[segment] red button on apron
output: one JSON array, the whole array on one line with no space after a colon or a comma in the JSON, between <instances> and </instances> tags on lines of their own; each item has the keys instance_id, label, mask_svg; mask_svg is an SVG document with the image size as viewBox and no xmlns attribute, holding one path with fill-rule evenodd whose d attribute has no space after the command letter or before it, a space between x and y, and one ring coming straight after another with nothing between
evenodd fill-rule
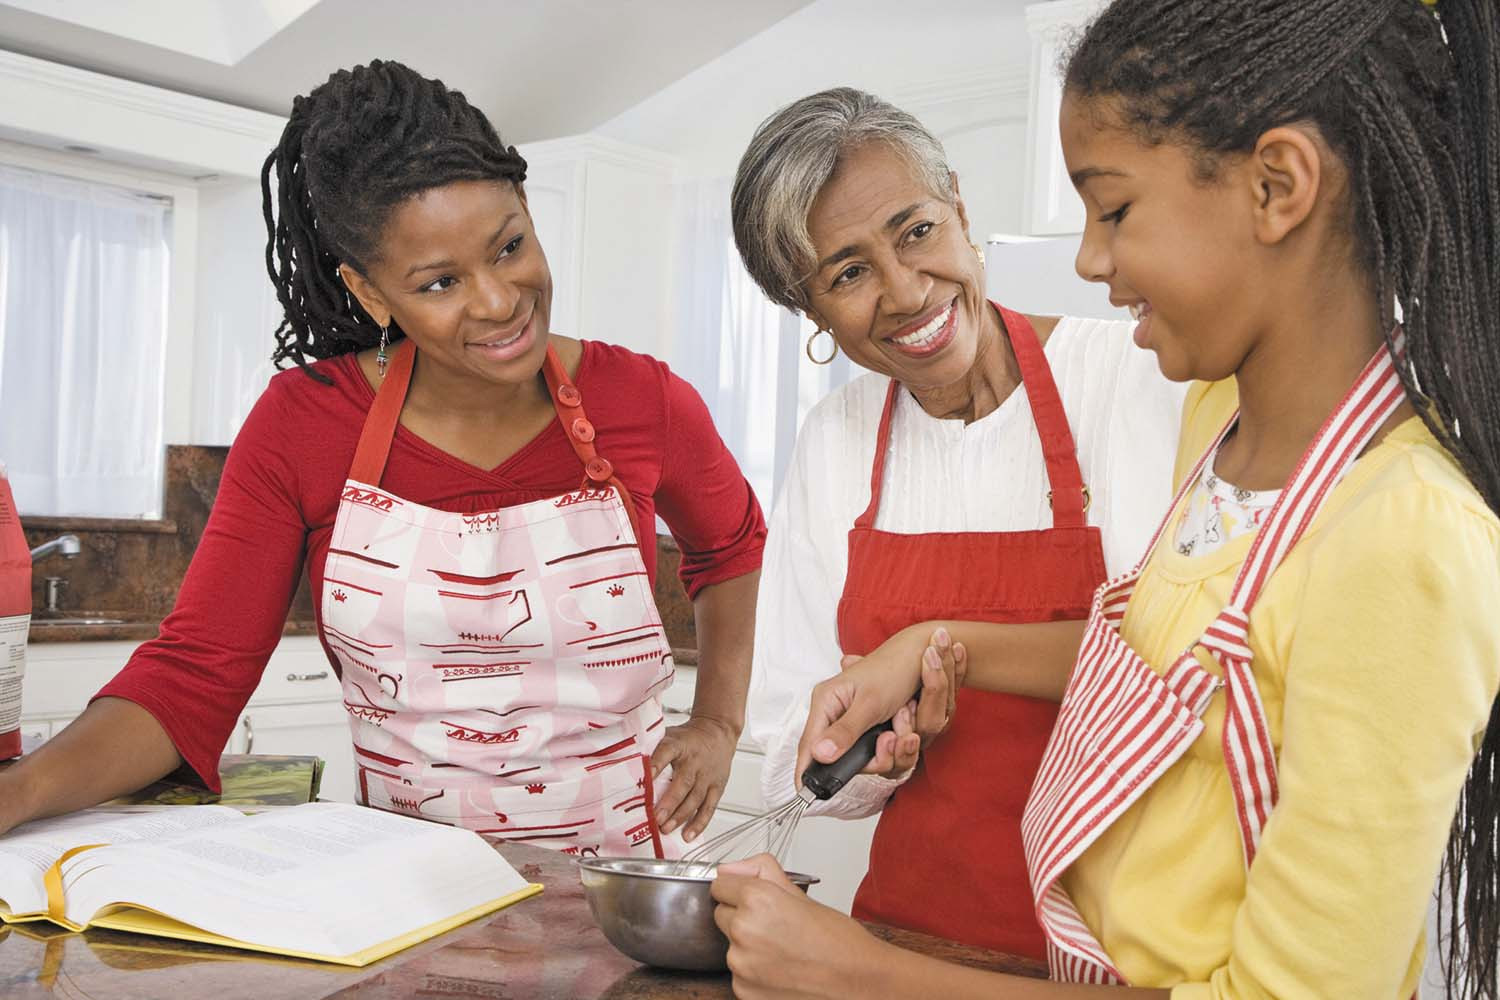
<instances>
[{"instance_id":1,"label":"red button on apron","mask_svg":"<svg viewBox=\"0 0 1500 1000\"><path fill-rule=\"evenodd\" d=\"M611 478L613 473L612 465L608 460L601 457L597 457L589 460L585 467L588 477L595 482L605 482Z\"/></svg>"},{"instance_id":2,"label":"red button on apron","mask_svg":"<svg viewBox=\"0 0 1500 1000\"><path fill-rule=\"evenodd\" d=\"M577 406L581 404L582 397L580 392L572 384L564 384L559 386L556 392L557 397L560 402L567 406Z\"/></svg>"},{"instance_id":3,"label":"red button on apron","mask_svg":"<svg viewBox=\"0 0 1500 1000\"><path fill-rule=\"evenodd\" d=\"M593 426L587 419L581 417L574 420L571 425L572 432L577 440L586 443L592 442L595 437L595 430Z\"/></svg>"}]
</instances>

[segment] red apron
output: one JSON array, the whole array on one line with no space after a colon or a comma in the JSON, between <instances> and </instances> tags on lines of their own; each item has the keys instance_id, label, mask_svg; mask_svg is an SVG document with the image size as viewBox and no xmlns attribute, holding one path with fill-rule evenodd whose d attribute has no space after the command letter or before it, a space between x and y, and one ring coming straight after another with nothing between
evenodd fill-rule
<instances>
[{"instance_id":1,"label":"red apron","mask_svg":"<svg viewBox=\"0 0 1500 1000\"><path fill-rule=\"evenodd\" d=\"M1009 695L963 689L950 728L924 752L915 774L890 798L876 827L867 874L853 902L855 916L1005 952L1045 958L1045 941L1034 915L1020 832L1022 810L1058 711L1055 703ZM1065 412L1037 335L1025 317L996 305L1005 324L1040 436L1051 489L1053 528L1029 531L898 534L875 529L898 383L891 383L879 428L869 505L849 533L848 570L837 618L840 646L846 654L867 655L900 629L922 621L940 619L1022 623L1086 618L1094 590L1106 578L1099 530L1086 523L1087 496Z\"/></svg>"},{"instance_id":2,"label":"red apron","mask_svg":"<svg viewBox=\"0 0 1500 1000\"><path fill-rule=\"evenodd\" d=\"M1248 633L1250 613L1266 582L1309 525L1327 497L1377 431L1406 398L1390 354L1383 346L1318 434L1258 532L1236 578L1229 603L1163 676L1138 656L1122 638L1118 629L1143 565L1228 430L1238 421L1235 415L1185 480L1145 556L1132 571L1098 589L1088 626L1036 784L1026 806L1023 829L1038 919L1046 931L1052 977L1061 981L1124 984L1126 980L1082 918L1059 880L1062 873L1183 755L1204 730L1203 715L1215 694L1222 689L1227 699L1222 741L1246 868L1253 864L1260 836L1278 798L1276 754L1252 669ZM1205 669L1195 651L1201 646L1221 670L1220 677Z\"/></svg>"}]
</instances>

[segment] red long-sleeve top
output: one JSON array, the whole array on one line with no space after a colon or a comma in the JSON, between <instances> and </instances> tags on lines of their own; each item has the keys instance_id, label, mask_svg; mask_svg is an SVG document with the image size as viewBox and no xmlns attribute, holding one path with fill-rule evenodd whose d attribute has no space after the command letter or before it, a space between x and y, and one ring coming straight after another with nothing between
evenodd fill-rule
<instances>
[{"instance_id":1,"label":"red long-sleeve top","mask_svg":"<svg viewBox=\"0 0 1500 1000\"><path fill-rule=\"evenodd\" d=\"M218 790L218 759L279 640L305 562L314 594L321 593L324 565L341 493L374 392L351 354L313 364L333 384L325 385L294 369L274 376L251 412L229 453L212 511L173 608L156 638L139 647L121 672L94 696L127 698L150 712L168 733L185 762L208 787ZM634 498L637 530L647 573L655 580L655 516L659 513L682 548L681 578L691 597L707 586L758 570L766 529L760 506L695 390L660 362L617 346L585 341L575 381L597 434L595 445ZM416 504L471 514L528 502L577 489L584 478L581 463L556 421L496 469L474 468L398 426L381 487Z\"/></svg>"}]
</instances>

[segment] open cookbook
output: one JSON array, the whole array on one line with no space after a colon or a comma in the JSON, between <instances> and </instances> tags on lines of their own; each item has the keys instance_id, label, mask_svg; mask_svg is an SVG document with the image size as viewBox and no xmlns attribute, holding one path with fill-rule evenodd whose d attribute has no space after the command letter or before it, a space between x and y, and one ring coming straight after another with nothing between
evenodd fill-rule
<instances>
[{"instance_id":1,"label":"open cookbook","mask_svg":"<svg viewBox=\"0 0 1500 1000\"><path fill-rule=\"evenodd\" d=\"M485 840L471 832L345 804L311 803L247 816L223 806L183 806L138 813L85 812L25 824L0 839L0 922L45 921L76 931L94 927L228 946L359 967L542 891L542 886L525 881Z\"/></svg>"}]
</instances>

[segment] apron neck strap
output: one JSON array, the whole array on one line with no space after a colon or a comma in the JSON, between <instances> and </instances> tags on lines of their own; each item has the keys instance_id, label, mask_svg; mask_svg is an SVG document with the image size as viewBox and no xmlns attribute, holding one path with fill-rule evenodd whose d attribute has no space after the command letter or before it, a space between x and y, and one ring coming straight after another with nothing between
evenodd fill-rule
<instances>
[{"instance_id":1,"label":"apron neck strap","mask_svg":"<svg viewBox=\"0 0 1500 1000\"><path fill-rule=\"evenodd\" d=\"M367 415L349 474L349 479L374 487L379 486L413 373L416 352L408 338L393 345L386 374ZM543 371L549 394L565 436L584 468L584 487L614 487L630 510L635 511L632 499L623 484L615 477L612 464L597 453L594 443L595 431L582 406L582 395L573 383L554 347L549 343Z\"/></svg>"},{"instance_id":2,"label":"apron neck strap","mask_svg":"<svg viewBox=\"0 0 1500 1000\"><path fill-rule=\"evenodd\" d=\"M597 431L587 417L582 405L583 398L553 346L549 343L542 371L559 422L569 443L583 467L585 475L582 487L599 489L613 487L633 517L636 512L632 497L622 482L615 476L612 463L597 453L594 443Z\"/></svg>"},{"instance_id":3,"label":"apron neck strap","mask_svg":"<svg viewBox=\"0 0 1500 1000\"><path fill-rule=\"evenodd\" d=\"M392 347L386 373L377 390L375 399L366 417L348 478L372 487L379 487L394 435L410 384L416 353L409 339L404 338Z\"/></svg>"},{"instance_id":4,"label":"apron neck strap","mask_svg":"<svg viewBox=\"0 0 1500 1000\"><path fill-rule=\"evenodd\" d=\"M1036 332L1025 316L991 302L999 314L1021 373L1021 378L1039 435L1049 481L1049 505L1053 508L1053 528L1085 528L1089 497L1078 463L1076 448L1053 376ZM888 389L877 434L876 452L871 473L870 503L854 524L857 528L872 529L880 505L892 420L901 384L893 379Z\"/></svg>"},{"instance_id":5,"label":"apron neck strap","mask_svg":"<svg viewBox=\"0 0 1500 1000\"><path fill-rule=\"evenodd\" d=\"M1035 329L1024 315L992 303L999 313L1016 359L1033 417L1038 430L1050 486L1048 499L1053 512L1053 528L1079 528L1087 526L1086 513L1090 504L1090 494L1082 478L1075 444L1054 378Z\"/></svg>"},{"instance_id":6,"label":"apron neck strap","mask_svg":"<svg viewBox=\"0 0 1500 1000\"><path fill-rule=\"evenodd\" d=\"M892 379L888 388L877 433L876 450L872 466L870 485L870 500L865 510L855 521L855 528L871 529L880 505L885 467L889 443L889 434L894 412L894 408L901 385L897 380Z\"/></svg>"},{"instance_id":7,"label":"apron neck strap","mask_svg":"<svg viewBox=\"0 0 1500 1000\"><path fill-rule=\"evenodd\" d=\"M1308 528L1331 490L1344 476L1381 427L1405 401L1405 391L1390 350L1383 344L1365 366L1355 384L1318 431L1257 533L1236 578L1225 617L1244 623L1267 581Z\"/></svg>"}]
</instances>

